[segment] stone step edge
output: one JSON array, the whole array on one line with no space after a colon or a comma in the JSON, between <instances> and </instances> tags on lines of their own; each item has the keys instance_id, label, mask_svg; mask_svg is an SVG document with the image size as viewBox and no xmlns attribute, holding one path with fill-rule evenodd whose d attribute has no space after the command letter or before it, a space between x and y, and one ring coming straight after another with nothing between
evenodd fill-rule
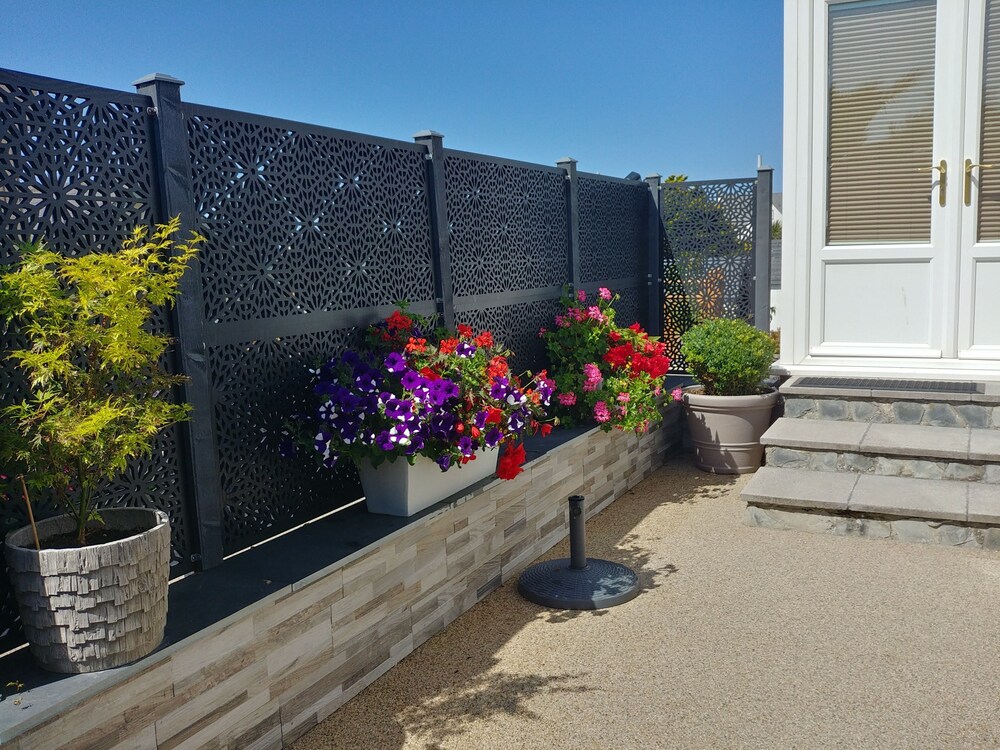
<instances>
[{"instance_id":1,"label":"stone step edge","mask_svg":"<svg viewBox=\"0 0 1000 750\"><path fill-rule=\"evenodd\" d=\"M923 479L848 473L822 472L800 469L761 467L741 491L741 497L748 505L821 510L856 514L949 521L967 524L1000 525L1000 493L995 485L939 479Z\"/></svg>"},{"instance_id":2,"label":"stone step edge","mask_svg":"<svg viewBox=\"0 0 1000 750\"><path fill-rule=\"evenodd\" d=\"M1000 431L965 427L937 427L925 425L908 425L892 423L872 423L799 419L783 417L775 421L763 434L760 441L763 446L816 451L831 451L883 456L946 459L951 461L984 463L1000 463Z\"/></svg>"}]
</instances>

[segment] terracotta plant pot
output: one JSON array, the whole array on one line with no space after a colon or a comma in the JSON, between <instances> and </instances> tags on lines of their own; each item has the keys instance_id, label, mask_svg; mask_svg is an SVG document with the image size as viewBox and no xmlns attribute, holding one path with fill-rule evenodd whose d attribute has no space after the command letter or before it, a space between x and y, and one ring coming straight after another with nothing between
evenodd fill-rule
<instances>
[{"instance_id":1,"label":"terracotta plant pot","mask_svg":"<svg viewBox=\"0 0 1000 750\"><path fill-rule=\"evenodd\" d=\"M739 474L755 472L760 466L763 452L760 438L770 425L772 413L778 398L778 392L774 390L758 395L736 396L719 396L693 392L686 390L683 397L689 430L695 452L695 462L699 469L716 474Z\"/></svg>"},{"instance_id":2,"label":"terracotta plant pot","mask_svg":"<svg viewBox=\"0 0 1000 750\"><path fill-rule=\"evenodd\" d=\"M145 529L139 533L121 540L78 548L36 550L30 526L12 532L6 536L5 555L29 650L42 668L62 673L92 672L128 664L152 652L163 639L166 619L170 556L170 529L166 514L160 510L124 508L100 510L106 528L124 530ZM38 522L38 535L41 540L75 530L75 522L67 515Z\"/></svg>"},{"instance_id":3,"label":"terracotta plant pot","mask_svg":"<svg viewBox=\"0 0 1000 750\"><path fill-rule=\"evenodd\" d=\"M367 462L359 463L358 468L369 512L405 517L410 516L496 473L499 454L499 449L482 450L476 459L460 467L454 466L443 473L435 461L419 455L412 466L403 458L399 458L393 463L385 462L376 467Z\"/></svg>"}]
</instances>

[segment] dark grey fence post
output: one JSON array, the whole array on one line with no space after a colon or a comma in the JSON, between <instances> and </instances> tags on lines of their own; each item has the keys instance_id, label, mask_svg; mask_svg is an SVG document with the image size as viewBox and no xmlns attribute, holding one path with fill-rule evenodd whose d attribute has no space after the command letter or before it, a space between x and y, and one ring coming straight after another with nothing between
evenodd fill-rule
<instances>
[{"instance_id":1,"label":"dark grey fence post","mask_svg":"<svg viewBox=\"0 0 1000 750\"><path fill-rule=\"evenodd\" d=\"M438 312L445 326L452 328L455 322L454 291L452 276L450 237L447 212L443 142L443 135L434 131L427 130L416 133L413 137L415 142L426 146L428 150L426 156L428 168L428 191L431 222L433 263L436 301Z\"/></svg>"},{"instance_id":2,"label":"dark grey fence post","mask_svg":"<svg viewBox=\"0 0 1000 750\"><path fill-rule=\"evenodd\" d=\"M647 331L653 336L663 336L663 315L664 301L662 287L662 269L663 265L660 208L660 189L661 175L654 173L644 178L650 190L647 215L647 231L648 235L646 285L647 289Z\"/></svg>"},{"instance_id":3,"label":"dark grey fence post","mask_svg":"<svg viewBox=\"0 0 1000 750\"><path fill-rule=\"evenodd\" d=\"M754 267L754 326L767 332L770 328L770 270L771 254L770 250L771 234L771 215L773 168L759 168L757 175L755 202Z\"/></svg>"},{"instance_id":4,"label":"dark grey fence post","mask_svg":"<svg viewBox=\"0 0 1000 750\"><path fill-rule=\"evenodd\" d=\"M218 467L218 456L213 427L213 408L204 331L204 306L202 280L199 266L195 264L183 276L174 315L182 372L191 379L182 388L182 399L193 406L193 418L181 428L191 474L188 478L190 495L194 498L200 560L195 560L203 569L222 563L223 547L221 516L221 486ZM197 227L186 127L180 96L182 81L156 72L134 82L139 94L151 96L155 111L153 135L157 164L160 221L180 214L183 235Z\"/></svg>"},{"instance_id":5,"label":"dark grey fence post","mask_svg":"<svg viewBox=\"0 0 1000 750\"><path fill-rule=\"evenodd\" d=\"M568 268L570 284L574 291L580 288L582 281L580 238L579 185L577 170L577 161L569 157L564 157L555 163L566 172L567 190L567 200L569 239L569 249Z\"/></svg>"}]
</instances>

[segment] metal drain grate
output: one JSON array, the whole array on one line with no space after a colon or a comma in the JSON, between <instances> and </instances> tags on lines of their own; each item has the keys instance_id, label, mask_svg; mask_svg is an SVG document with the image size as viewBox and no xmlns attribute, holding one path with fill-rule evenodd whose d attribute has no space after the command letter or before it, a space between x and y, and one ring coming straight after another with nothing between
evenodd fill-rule
<instances>
[{"instance_id":1,"label":"metal drain grate","mask_svg":"<svg viewBox=\"0 0 1000 750\"><path fill-rule=\"evenodd\" d=\"M948 381L904 380L877 378L821 377L803 377L796 382L794 386L832 388L884 390L894 391L926 392L960 394L983 394L986 386L982 383Z\"/></svg>"}]
</instances>

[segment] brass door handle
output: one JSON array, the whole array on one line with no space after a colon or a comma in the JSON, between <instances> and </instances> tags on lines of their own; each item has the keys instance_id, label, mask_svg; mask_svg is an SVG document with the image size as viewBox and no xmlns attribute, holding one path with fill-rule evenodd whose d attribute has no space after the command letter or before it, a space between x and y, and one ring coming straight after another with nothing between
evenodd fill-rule
<instances>
[{"instance_id":1,"label":"brass door handle","mask_svg":"<svg viewBox=\"0 0 1000 750\"><path fill-rule=\"evenodd\" d=\"M971 197L972 169L977 168L986 169L995 167L993 164L979 163L973 163L971 159L965 159L964 198L964 203L967 207L971 205Z\"/></svg>"},{"instance_id":2,"label":"brass door handle","mask_svg":"<svg viewBox=\"0 0 1000 750\"><path fill-rule=\"evenodd\" d=\"M918 168L918 171L928 171L939 170L940 179L939 180L939 204L942 208L946 206L947 176L947 165L946 160L942 159L938 165L924 168Z\"/></svg>"}]
</instances>

